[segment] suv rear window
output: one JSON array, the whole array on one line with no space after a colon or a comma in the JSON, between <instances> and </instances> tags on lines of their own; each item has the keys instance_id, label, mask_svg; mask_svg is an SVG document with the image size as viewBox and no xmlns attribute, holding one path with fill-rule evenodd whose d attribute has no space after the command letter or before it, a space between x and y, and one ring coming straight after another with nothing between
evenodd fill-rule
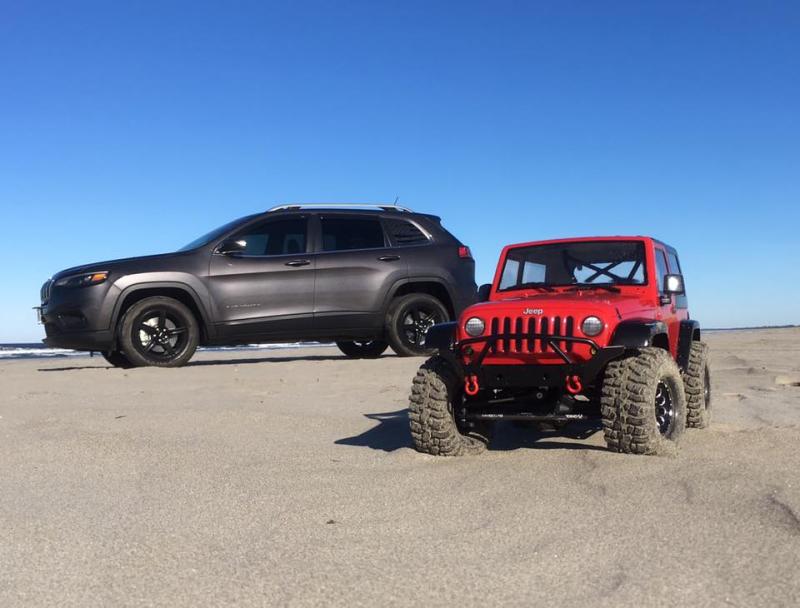
<instances>
[{"instance_id":1,"label":"suv rear window","mask_svg":"<svg viewBox=\"0 0 800 608\"><path fill-rule=\"evenodd\" d=\"M338 251L382 248L386 246L383 232L379 219L325 218L321 218L322 228L322 251Z\"/></svg>"},{"instance_id":2,"label":"suv rear window","mask_svg":"<svg viewBox=\"0 0 800 608\"><path fill-rule=\"evenodd\" d=\"M414 224L406 220L392 219L385 219L385 225L390 237L395 246L410 246L423 244L427 244L429 240L428 236Z\"/></svg>"}]
</instances>

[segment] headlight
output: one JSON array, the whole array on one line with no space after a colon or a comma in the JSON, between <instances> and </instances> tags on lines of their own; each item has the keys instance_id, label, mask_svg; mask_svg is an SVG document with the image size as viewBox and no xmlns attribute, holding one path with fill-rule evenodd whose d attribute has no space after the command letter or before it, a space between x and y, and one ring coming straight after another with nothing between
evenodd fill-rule
<instances>
[{"instance_id":1,"label":"headlight","mask_svg":"<svg viewBox=\"0 0 800 608\"><path fill-rule=\"evenodd\" d=\"M581 327L582 332L587 336L593 337L598 335L603 331L604 327L602 320L595 316L589 316L583 320Z\"/></svg>"},{"instance_id":2,"label":"headlight","mask_svg":"<svg viewBox=\"0 0 800 608\"><path fill-rule=\"evenodd\" d=\"M484 332L485 328L485 322L481 319L477 317L471 317L465 324L465 330L468 335L472 337L477 337L481 336Z\"/></svg>"},{"instance_id":3,"label":"headlight","mask_svg":"<svg viewBox=\"0 0 800 608\"><path fill-rule=\"evenodd\" d=\"M67 276L57 280L54 284L59 287L82 287L99 284L107 280L109 273L105 271L99 272Z\"/></svg>"}]
</instances>

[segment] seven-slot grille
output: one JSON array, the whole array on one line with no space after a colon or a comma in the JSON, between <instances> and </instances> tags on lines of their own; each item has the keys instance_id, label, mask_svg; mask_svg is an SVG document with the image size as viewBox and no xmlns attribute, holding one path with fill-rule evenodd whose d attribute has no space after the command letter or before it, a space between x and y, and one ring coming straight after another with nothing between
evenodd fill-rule
<instances>
[{"instance_id":1,"label":"seven-slot grille","mask_svg":"<svg viewBox=\"0 0 800 608\"><path fill-rule=\"evenodd\" d=\"M53 281L48 279L42 286L40 292L40 300L42 304L46 304L49 300L52 285Z\"/></svg>"},{"instance_id":2,"label":"seven-slot grille","mask_svg":"<svg viewBox=\"0 0 800 608\"><path fill-rule=\"evenodd\" d=\"M491 336L502 334L540 334L544 336L574 336L574 320L573 316L561 317L512 317L506 316L493 318L489 325ZM490 349L490 353L532 353L555 352L544 338L515 338L513 339L499 339ZM571 353L573 346L573 341L557 341L557 346L563 350Z\"/></svg>"}]
</instances>

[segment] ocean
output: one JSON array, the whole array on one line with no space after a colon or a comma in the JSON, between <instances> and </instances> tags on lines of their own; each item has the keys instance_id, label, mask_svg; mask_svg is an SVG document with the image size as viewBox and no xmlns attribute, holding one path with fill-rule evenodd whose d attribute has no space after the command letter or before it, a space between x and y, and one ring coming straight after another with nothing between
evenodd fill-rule
<instances>
[{"instance_id":1,"label":"ocean","mask_svg":"<svg viewBox=\"0 0 800 608\"><path fill-rule=\"evenodd\" d=\"M40 343L9 343L0 345L0 360L71 357L90 356L88 352L77 351L47 347ZM292 343L256 344L227 347L202 347L197 350L200 352L243 351L287 349L306 347L314 347L331 346L333 344L313 342L308 343Z\"/></svg>"}]
</instances>

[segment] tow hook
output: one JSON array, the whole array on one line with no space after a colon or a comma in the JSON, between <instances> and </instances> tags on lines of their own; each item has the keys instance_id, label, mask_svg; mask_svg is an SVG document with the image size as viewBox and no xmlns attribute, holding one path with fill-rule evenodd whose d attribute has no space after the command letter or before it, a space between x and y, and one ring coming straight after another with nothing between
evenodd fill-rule
<instances>
[{"instance_id":1,"label":"tow hook","mask_svg":"<svg viewBox=\"0 0 800 608\"><path fill-rule=\"evenodd\" d=\"M580 376L576 375L567 376L566 381L566 389L569 393L574 395L580 393L583 389L581 381Z\"/></svg>"},{"instance_id":2,"label":"tow hook","mask_svg":"<svg viewBox=\"0 0 800 608\"><path fill-rule=\"evenodd\" d=\"M478 380L477 376L473 374L465 377L465 393L469 396L473 396L477 395L480 389Z\"/></svg>"}]
</instances>

